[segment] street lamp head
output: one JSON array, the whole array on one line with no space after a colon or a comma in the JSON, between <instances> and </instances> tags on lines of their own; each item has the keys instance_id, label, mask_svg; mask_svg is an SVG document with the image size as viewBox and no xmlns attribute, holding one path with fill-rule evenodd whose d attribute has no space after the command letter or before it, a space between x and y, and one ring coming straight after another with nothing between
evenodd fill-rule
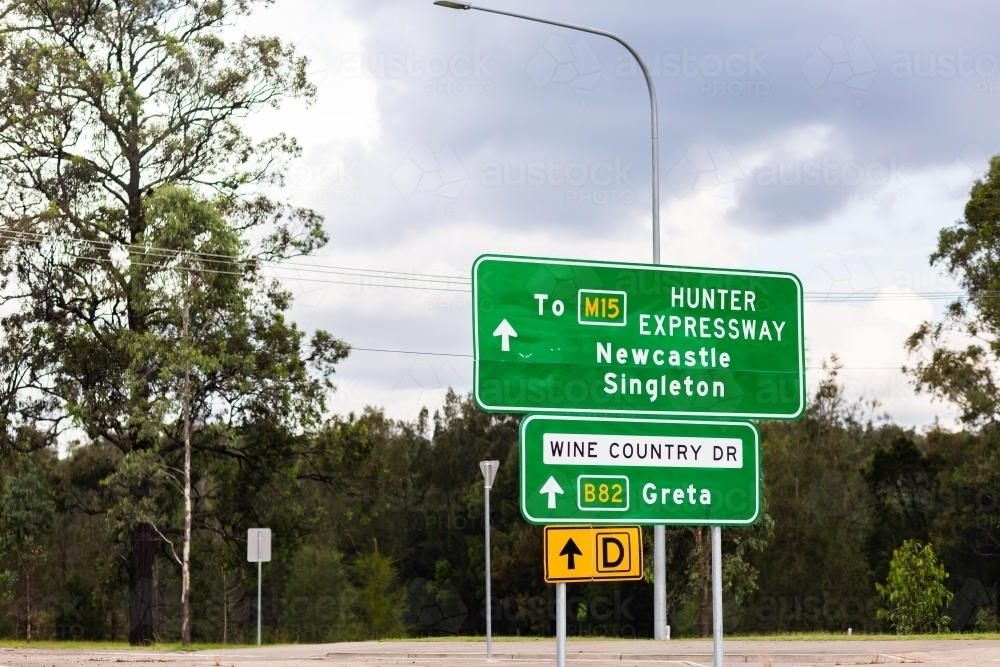
<instances>
[{"instance_id":1,"label":"street lamp head","mask_svg":"<svg viewBox=\"0 0 1000 667\"><path fill-rule=\"evenodd\" d=\"M472 8L471 4L465 3L453 2L446 0L437 0L432 4L448 8L468 10Z\"/></svg>"}]
</instances>

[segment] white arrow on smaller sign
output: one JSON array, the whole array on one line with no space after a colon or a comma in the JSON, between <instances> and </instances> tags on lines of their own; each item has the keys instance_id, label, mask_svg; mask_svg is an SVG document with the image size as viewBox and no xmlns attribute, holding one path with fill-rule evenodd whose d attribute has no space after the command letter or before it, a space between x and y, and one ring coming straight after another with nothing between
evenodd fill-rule
<instances>
[{"instance_id":1,"label":"white arrow on smaller sign","mask_svg":"<svg viewBox=\"0 0 1000 667\"><path fill-rule=\"evenodd\" d=\"M563 490L554 477L550 476L539 492L542 494L548 494L548 509L556 509L556 494L564 494Z\"/></svg>"},{"instance_id":2,"label":"white arrow on smaller sign","mask_svg":"<svg viewBox=\"0 0 1000 667\"><path fill-rule=\"evenodd\" d=\"M510 352L510 337L518 337L517 333L506 319L503 319L493 334L494 337L501 336L501 350L505 352Z\"/></svg>"}]
</instances>

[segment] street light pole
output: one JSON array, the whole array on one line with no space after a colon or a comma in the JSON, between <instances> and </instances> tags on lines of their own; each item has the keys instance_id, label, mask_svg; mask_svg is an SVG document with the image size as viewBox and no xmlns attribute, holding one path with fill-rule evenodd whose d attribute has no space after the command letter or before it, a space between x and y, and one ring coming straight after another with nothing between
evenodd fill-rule
<instances>
[{"instance_id":1,"label":"street light pole","mask_svg":"<svg viewBox=\"0 0 1000 667\"><path fill-rule=\"evenodd\" d=\"M623 39L613 33L593 28L566 23L458 2L451 2L447 0L437 0L432 4L454 9L475 10L527 20L607 37L621 44L636 60L644 76L647 86L650 100L651 120L652 180L652 263L660 264L659 178L658 131L658 119L655 89L649 70L637 51Z\"/></svg>"},{"instance_id":2,"label":"street light pole","mask_svg":"<svg viewBox=\"0 0 1000 667\"><path fill-rule=\"evenodd\" d=\"M659 171L658 132L658 118L655 88L649 70L637 51L630 46L624 39L612 33L602 30L473 5L468 3L445 0L437 0L432 4L454 9L468 10L472 9L536 22L607 37L621 44L636 60L644 76L647 85L650 101L651 123L652 179L652 264L660 264ZM665 526L654 526L654 637L659 640L667 639L666 595L665 534Z\"/></svg>"}]
</instances>

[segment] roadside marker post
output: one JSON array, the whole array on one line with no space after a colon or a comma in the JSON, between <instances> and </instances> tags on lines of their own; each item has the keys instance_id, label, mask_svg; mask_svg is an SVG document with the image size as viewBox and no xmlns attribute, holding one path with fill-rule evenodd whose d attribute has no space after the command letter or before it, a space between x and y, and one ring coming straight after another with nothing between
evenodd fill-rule
<instances>
[{"instance_id":1,"label":"roadside marker post","mask_svg":"<svg viewBox=\"0 0 1000 667\"><path fill-rule=\"evenodd\" d=\"M487 662L492 661L491 645L492 633L492 620L491 616L492 608L491 596L490 529L490 491L499 466L499 460L480 461L480 468L484 476L485 555L485 580L486 602L486 632Z\"/></svg>"},{"instance_id":2,"label":"roadside marker post","mask_svg":"<svg viewBox=\"0 0 1000 667\"><path fill-rule=\"evenodd\" d=\"M262 614L261 603L262 597L261 593L262 585L262 562L271 562L271 530L267 528L249 528L247 539L247 562L256 562L258 567L257 608L257 645L261 646L261 618Z\"/></svg>"}]
</instances>

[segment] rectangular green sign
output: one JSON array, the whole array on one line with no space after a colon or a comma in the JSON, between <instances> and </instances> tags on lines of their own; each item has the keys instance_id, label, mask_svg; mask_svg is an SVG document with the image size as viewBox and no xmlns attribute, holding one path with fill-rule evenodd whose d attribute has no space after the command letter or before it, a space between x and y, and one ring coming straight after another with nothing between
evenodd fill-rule
<instances>
[{"instance_id":1,"label":"rectangular green sign","mask_svg":"<svg viewBox=\"0 0 1000 667\"><path fill-rule=\"evenodd\" d=\"M572 523L588 524L749 525L756 522L760 514L760 442L758 430L751 422L715 421L676 421L613 417L531 415L524 418L520 430L520 507L526 521L537 524Z\"/></svg>"},{"instance_id":2,"label":"rectangular green sign","mask_svg":"<svg viewBox=\"0 0 1000 667\"><path fill-rule=\"evenodd\" d=\"M796 419L804 411L806 399L802 286L793 274L487 255L479 258L473 266L474 396L482 410L499 412L631 414Z\"/></svg>"}]
</instances>

